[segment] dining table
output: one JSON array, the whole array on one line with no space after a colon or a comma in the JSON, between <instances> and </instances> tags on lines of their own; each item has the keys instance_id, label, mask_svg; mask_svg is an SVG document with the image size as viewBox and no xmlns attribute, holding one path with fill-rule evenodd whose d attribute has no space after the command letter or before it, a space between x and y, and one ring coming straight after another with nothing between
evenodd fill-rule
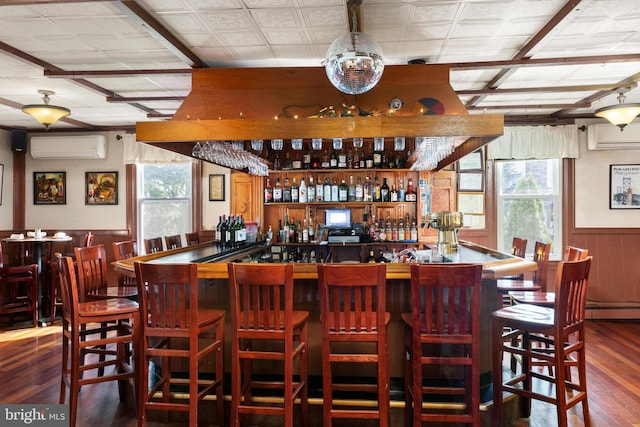
<instances>
[{"instance_id":1,"label":"dining table","mask_svg":"<svg viewBox=\"0 0 640 427\"><path fill-rule=\"evenodd\" d=\"M38 267L37 289L38 311L38 324L46 327L48 319L44 318L43 311L43 284L43 264L42 260L43 249L49 249L51 244L59 242L67 242L72 240L72 237L58 233L51 236L43 235L38 236L34 233L28 233L26 236L22 234L13 234L7 238L3 238L2 242L9 244L21 244L24 246L31 244L33 248L33 256L34 262Z\"/></svg>"}]
</instances>

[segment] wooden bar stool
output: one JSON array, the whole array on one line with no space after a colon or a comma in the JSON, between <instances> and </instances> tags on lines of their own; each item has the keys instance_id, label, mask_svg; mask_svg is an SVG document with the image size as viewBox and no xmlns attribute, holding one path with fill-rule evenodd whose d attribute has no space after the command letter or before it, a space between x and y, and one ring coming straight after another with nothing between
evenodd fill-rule
<instances>
[{"instance_id":1,"label":"wooden bar stool","mask_svg":"<svg viewBox=\"0 0 640 427\"><path fill-rule=\"evenodd\" d=\"M62 318L63 343L62 362L62 369L59 404L65 403L67 387L69 390L70 426L75 426L78 408L78 395L83 385L116 380L120 382L119 388L121 402L125 398L123 381L134 380L134 389L141 388L141 384L136 382L136 375L127 355L126 346L137 348L139 336L139 307L137 302L124 298L115 298L82 302L80 296L73 259L57 254L60 285L63 303ZM96 353L102 356L97 362L87 361L87 353ZM84 376L84 372L98 370L96 376ZM116 371L105 371L105 367L114 366ZM116 345L116 350L106 349L112 344ZM111 325L105 328L104 324Z\"/></svg>"},{"instance_id":2,"label":"wooden bar stool","mask_svg":"<svg viewBox=\"0 0 640 427\"><path fill-rule=\"evenodd\" d=\"M168 250L173 249L182 248L182 244L181 237L180 235L173 235L169 236L165 236L165 241L167 249Z\"/></svg>"},{"instance_id":3,"label":"wooden bar stool","mask_svg":"<svg viewBox=\"0 0 640 427\"><path fill-rule=\"evenodd\" d=\"M391 315L385 311L386 297L386 263L354 265L322 264L317 265L320 300L320 319L322 334L323 412L323 426L331 427L333 419L379 419L380 426L389 426L389 418L390 392L387 330ZM376 381L372 384L348 381L347 375L339 376L335 373L348 364L375 364L375 373ZM377 406L370 408L359 408L354 405L356 399L362 399L371 393L377 396ZM357 343L349 346L345 349L345 343ZM334 391L343 394L342 400ZM366 344L374 344L373 349ZM344 401L338 404L335 399Z\"/></svg>"},{"instance_id":4,"label":"wooden bar stool","mask_svg":"<svg viewBox=\"0 0 640 427\"><path fill-rule=\"evenodd\" d=\"M419 427L424 422L466 423L475 427L480 425L480 296L482 265L476 264L438 265L422 264L411 264L411 313L403 313L402 317L405 327L405 425ZM445 403L437 399L443 396L450 398Z\"/></svg>"},{"instance_id":5,"label":"wooden bar stool","mask_svg":"<svg viewBox=\"0 0 640 427\"><path fill-rule=\"evenodd\" d=\"M589 426L589 414L586 381L586 366L584 320L587 284L592 258L588 256L585 260L559 263L556 280L556 295L554 308L525 304L518 304L500 309L492 313L493 357L493 405L492 422L495 427L500 426L503 393L507 392L525 397L525 412L529 413L532 398L556 405L558 423L559 427L567 427L567 410L581 402L585 426ZM503 379L503 361L504 353L515 354L522 358L522 372ZM533 369L533 361L541 361L553 367L548 376ZM574 381L566 375L570 366L577 366L578 378ZM549 393L549 388L541 384L533 385L534 380L550 383L555 390Z\"/></svg>"},{"instance_id":6,"label":"wooden bar stool","mask_svg":"<svg viewBox=\"0 0 640 427\"><path fill-rule=\"evenodd\" d=\"M198 403L215 389L218 421L220 426L224 424L223 375L224 310L200 308L198 302L198 287L197 264L156 264L136 262L135 268L140 297L141 317L147 321L142 323L141 329L142 335L139 358L142 362L139 371L141 384L149 384L149 360L157 358L161 361L161 369L155 369L155 375L161 375L154 382L152 388L143 387L138 390L138 418L140 427L147 424L147 410L186 411L189 416L189 425L194 426L198 424ZM171 359L187 360L185 364L188 368L188 378L184 379L172 372ZM181 403L172 398L173 385L188 385L188 403ZM201 375L200 370L208 356L215 358L215 375L210 379L209 374ZM161 391L162 397L159 402L155 397Z\"/></svg>"},{"instance_id":7,"label":"wooden bar stool","mask_svg":"<svg viewBox=\"0 0 640 427\"><path fill-rule=\"evenodd\" d=\"M191 233L186 233L185 236L187 246L190 246L195 245L200 243L199 235L198 232L193 232Z\"/></svg>"},{"instance_id":8,"label":"wooden bar stool","mask_svg":"<svg viewBox=\"0 0 640 427\"><path fill-rule=\"evenodd\" d=\"M510 292L517 291L531 291L546 290L547 286L548 268L551 249L551 243L545 243L536 241L534 251L534 260L537 265L537 270L534 272L532 280L526 280L522 278L512 278L498 279L496 282L497 290L502 302L502 306L511 304Z\"/></svg>"},{"instance_id":9,"label":"wooden bar stool","mask_svg":"<svg viewBox=\"0 0 640 427\"><path fill-rule=\"evenodd\" d=\"M155 238L144 239L144 243L145 249L146 254L151 254L164 251L162 239L163 238L157 237Z\"/></svg>"},{"instance_id":10,"label":"wooden bar stool","mask_svg":"<svg viewBox=\"0 0 640 427\"><path fill-rule=\"evenodd\" d=\"M0 315L8 315L13 318L15 314L22 313L31 313L34 327L38 325L38 293L37 289L38 271L38 264L33 264L10 266L5 266L4 263L2 249L2 245L0 242Z\"/></svg>"},{"instance_id":11,"label":"wooden bar stool","mask_svg":"<svg viewBox=\"0 0 640 427\"><path fill-rule=\"evenodd\" d=\"M87 247L78 247L74 248L75 257L77 266L81 301L88 299L101 299L117 297L134 298L138 297L138 289L136 285L124 286L109 286L108 279L106 250L103 244Z\"/></svg>"},{"instance_id":12,"label":"wooden bar stool","mask_svg":"<svg viewBox=\"0 0 640 427\"><path fill-rule=\"evenodd\" d=\"M296 399L300 398L302 425L308 426L308 408L307 345L308 341L307 324L309 313L305 311L293 310L293 264L243 264L229 263L228 268L231 304L232 334L231 387L231 427L239 427L241 414L244 421L241 425L248 425L250 414L276 415L284 417L283 426L294 426L293 406ZM254 401L255 390L282 390L283 405L269 406ZM259 361L268 361L265 377L253 377L253 363ZM283 379L274 378L274 368L280 365L275 361L280 361L283 365ZM298 363L298 379L294 378L296 359Z\"/></svg>"},{"instance_id":13,"label":"wooden bar stool","mask_svg":"<svg viewBox=\"0 0 640 427\"><path fill-rule=\"evenodd\" d=\"M115 262L116 261L122 260L138 256L137 245L135 241L131 240L126 241L112 242ZM118 273L118 286L136 286L135 278L130 275L126 274Z\"/></svg>"}]
</instances>

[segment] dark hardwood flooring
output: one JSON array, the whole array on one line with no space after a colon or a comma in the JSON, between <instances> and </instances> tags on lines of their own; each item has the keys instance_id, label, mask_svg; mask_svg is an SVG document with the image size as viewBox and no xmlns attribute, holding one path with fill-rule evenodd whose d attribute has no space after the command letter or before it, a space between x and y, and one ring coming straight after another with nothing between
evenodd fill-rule
<instances>
[{"instance_id":1,"label":"dark hardwood flooring","mask_svg":"<svg viewBox=\"0 0 640 427\"><path fill-rule=\"evenodd\" d=\"M638 360L640 353L640 321L592 321L587 321L587 368L589 400L591 415L591 425L595 427L640 426L640 364ZM42 328L10 328L0 326L0 403L57 403L59 395L60 350L61 340L60 327L56 325ZM119 402L116 383L104 383L83 387L80 395L79 426L109 426L128 427L137 425L135 412L128 406ZM513 426L550 427L557 425L554 406L534 401L531 419L518 421ZM571 427L583 426L581 410L580 406L571 410ZM312 421L321 417L319 405L311 405ZM215 409L208 418L215 424ZM395 408L392 412L401 414L402 410ZM392 425L400 425L400 420L395 420ZM149 425L161 425L155 421ZM185 424L173 422L169 425Z\"/></svg>"}]
</instances>

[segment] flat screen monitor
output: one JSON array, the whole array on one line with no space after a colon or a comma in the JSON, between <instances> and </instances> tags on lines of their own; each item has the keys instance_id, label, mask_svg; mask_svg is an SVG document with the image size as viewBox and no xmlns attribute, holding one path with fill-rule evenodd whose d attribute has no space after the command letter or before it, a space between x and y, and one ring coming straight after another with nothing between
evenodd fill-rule
<instances>
[{"instance_id":1,"label":"flat screen monitor","mask_svg":"<svg viewBox=\"0 0 640 427\"><path fill-rule=\"evenodd\" d=\"M351 228L351 210L349 209L335 208L337 209L325 209L325 225L327 228L331 228L335 229L340 228Z\"/></svg>"}]
</instances>

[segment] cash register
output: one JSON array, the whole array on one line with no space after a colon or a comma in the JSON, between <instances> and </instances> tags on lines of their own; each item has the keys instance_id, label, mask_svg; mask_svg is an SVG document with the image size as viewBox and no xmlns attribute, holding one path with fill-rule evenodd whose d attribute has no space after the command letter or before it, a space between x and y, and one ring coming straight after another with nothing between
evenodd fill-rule
<instances>
[{"instance_id":1,"label":"cash register","mask_svg":"<svg viewBox=\"0 0 640 427\"><path fill-rule=\"evenodd\" d=\"M352 226L351 219L351 210L346 208L330 208L324 210L325 218L325 227L328 231L327 243L360 243L360 236Z\"/></svg>"}]
</instances>

